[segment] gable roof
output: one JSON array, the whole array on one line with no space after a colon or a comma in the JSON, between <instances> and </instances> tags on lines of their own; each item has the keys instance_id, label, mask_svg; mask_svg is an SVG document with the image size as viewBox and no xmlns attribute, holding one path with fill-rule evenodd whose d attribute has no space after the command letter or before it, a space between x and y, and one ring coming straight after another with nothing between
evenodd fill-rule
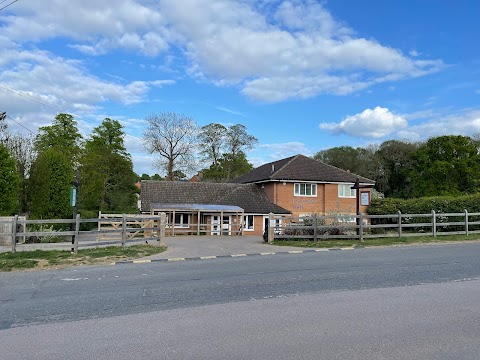
<instances>
[{"instance_id":1,"label":"gable roof","mask_svg":"<svg viewBox=\"0 0 480 360\"><path fill-rule=\"evenodd\" d=\"M245 213L266 214L270 213L283 214L290 214L291 212L270 202L264 191L258 185L252 184L218 183L196 182L161 181L145 180L141 182L141 211L149 212L151 204L189 204L230 205L237 206L243 209Z\"/></svg>"},{"instance_id":2,"label":"gable roof","mask_svg":"<svg viewBox=\"0 0 480 360\"><path fill-rule=\"evenodd\" d=\"M374 181L364 177L358 176L354 174L303 155L299 154L298 155L265 164L233 180L232 182L245 184L248 183L255 183L269 181L299 181L338 182L354 183L358 177L361 183L375 184Z\"/></svg>"}]
</instances>

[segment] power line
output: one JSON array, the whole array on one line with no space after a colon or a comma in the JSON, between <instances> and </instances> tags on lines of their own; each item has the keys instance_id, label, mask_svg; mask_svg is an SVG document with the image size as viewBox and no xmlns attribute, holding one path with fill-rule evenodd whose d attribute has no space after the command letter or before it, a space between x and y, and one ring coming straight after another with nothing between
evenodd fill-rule
<instances>
[{"instance_id":1,"label":"power line","mask_svg":"<svg viewBox=\"0 0 480 360\"><path fill-rule=\"evenodd\" d=\"M15 89L5 84L1 83L0 84L0 88L2 88L7 91L11 92L17 95L28 99L38 103L42 105L48 106L58 111L64 112L63 111L63 109L58 106L44 100L25 93L25 92L18 90Z\"/></svg>"},{"instance_id":2,"label":"power line","mask_svg":"<svg viewBox=\"0 0 480 360\"><path fill-rule=\"evenodd\" d=\"M7 5L1 8L0 7L0 11L8 7L14 3L18 1L19 0L15 0L13 1Z\"/></svg>"},{"instance_id":3,"label":"power line","mask_svg":"<svg viewBox=\"0 0 480 360\"><path fill-rule=\"evenodd\" d=\"M35 102L39 104L44 105L63 113L66 111L60 107L40 98L27 94L24 92L13 88L5 84L0 83L0 88L1 88L14 94ZM96 125L91 121L86 119L80 116L73 114L77 119L82 120L93 125ZM125 132L125 136L133 138L137 140L141 139L141 138L131 135ZM9 118L32 133L33 135L33 132L17 122L9 116L7 115ZM7 0L2 0L5 1Z\"/></svg>"},{"instance_id":4,"label":"power line","mask_svg":"<svg viewBox=\"0 0 480 360\"><path fill-rule=\"evenodd\" d=\"M33 135L35 135L35 133L20 123L18 122L10 116L7 113L6 116L8 118L14 122L18 125L22 127L28 131Z\"/></svg>"}]
</instances>

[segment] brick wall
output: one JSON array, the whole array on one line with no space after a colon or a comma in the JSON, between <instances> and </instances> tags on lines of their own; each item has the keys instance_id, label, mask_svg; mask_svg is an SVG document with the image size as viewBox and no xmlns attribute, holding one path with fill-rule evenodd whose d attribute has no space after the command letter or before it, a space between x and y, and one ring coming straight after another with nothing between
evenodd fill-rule
<instances>
[{"instance_id":1,"label":"brick wall","mask_svg":"<svg viewBox=\"0 0 480 360\"><path fill-rule=\"evenodd\" d=\"M356 214L356 198L338 198L338 184L317 184L317 196L294 196L294 183L273 182L264 185L264 189L270 201L288 210L292 211L293 215L316 213L321 214L327 214L333 212L345 214ZM366 213L367 206L361 206L360 211ZM361 191L370 192L370 189L362 189Z\"/></svg>"}]
</instances>

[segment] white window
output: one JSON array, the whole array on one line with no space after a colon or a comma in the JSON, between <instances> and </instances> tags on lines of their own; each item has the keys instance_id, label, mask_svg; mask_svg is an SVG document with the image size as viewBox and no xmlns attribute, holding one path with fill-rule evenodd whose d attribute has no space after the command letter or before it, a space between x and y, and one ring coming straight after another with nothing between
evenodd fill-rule
<instances>
[{"instance_id":1,"label":"white window","mask_svg":"<svg viewBox=\"0 0 480 360\"><path fill-rule=\"evenodd\" d=\"M294 195L297 196L317 196L317 184L303 183L295 183L294 186Z\"/></svg>"},{"instance_id":2,"label":"white window","mask_svg":"<svg viewBox=\"0 0 480 360\"><path fill-rule=\"evenodd\" d=\"M175 216L174 227L177 228L185 228L189 226L189 216L188 214L176 213Z\"/></svg>"},{"instance_id":3,"label":"white window","mask_svg":"<svg viewBox=\"0 0 480 360\"><path fill-rule=\"evenodd\" d=\"M353 184L339 184L338 187L338 197L345 198L356 198L356 189L352 189Z\"/></svg>"},{"instance_id":4,"label":"white window","mask_svg":"<svg viewBox=\"0 0 480 360\"><path fill-rule=\"evenodd\" d=\"M244 230L247 231L253 231L254 229L254 215L245 215L244 218Z\"/></svg>"}]
</instances>

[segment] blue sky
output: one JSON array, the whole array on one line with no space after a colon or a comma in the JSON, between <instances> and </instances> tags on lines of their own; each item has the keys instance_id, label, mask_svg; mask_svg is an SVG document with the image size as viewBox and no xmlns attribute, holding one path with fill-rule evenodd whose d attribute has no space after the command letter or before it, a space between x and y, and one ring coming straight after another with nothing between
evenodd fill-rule
<instances>
[{"instance_id":1,"label":"blue sky","mask_svg":"<svg viewBox=\"0 0 480 360\"><path fill-rule=\"evenodd\" d=\"M75 114L83 134L87 134L106 117L119 120L125 127L127 148L131 153L137 173L163 172L153 167L152 157L142 150L142 133L147 115L167 111L180 112L192 117L201 126L214 122L227 125L242 123L260 142L246 155L255 166L298 153L308 155L335 146L365 146L391 139L417 141L444 134L473 135L480 132L480 57L478 15L480 11L480 2L472 0L443 1L433 0L296 1L258 0L95 0L51 0L47 2L20 0L0 11L0 111L8 111L10 130L25 132L48 124L59 111ZM14 1L8 0L0 3L0 8Z\"/></svg>"}]
</instances>

